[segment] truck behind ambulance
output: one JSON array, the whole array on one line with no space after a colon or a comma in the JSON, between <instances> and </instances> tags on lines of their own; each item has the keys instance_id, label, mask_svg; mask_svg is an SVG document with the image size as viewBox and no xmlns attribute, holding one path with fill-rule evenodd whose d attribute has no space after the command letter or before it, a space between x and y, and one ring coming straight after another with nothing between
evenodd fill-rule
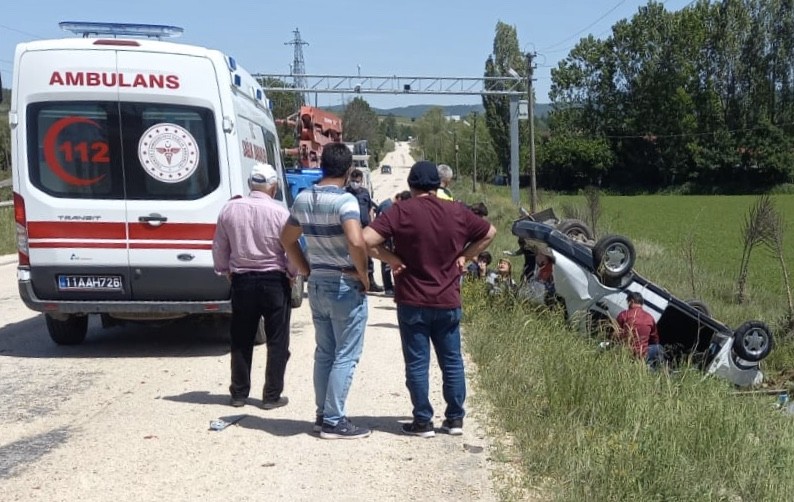
<instances>
[{"instance_id":1,"label":"truck behind ambulance","mask_svg":"<svg viewBox=\"0 0 794 502\"><path fill-rule=\"evenodd\" d=\"M158 38L182 32L178 27L92 23L60 23L84 37L37 41L16 46L9 117L12 136L12 162L20 295L29 308L45 313L49 334L58 344L78 344L86 337L88 314L100 314L105 325L120 320L161 320L201 314L222 315L231 312L229 280L214 273L211 248L218 211L229 198L248 192L247 178L254 163L269 162L280 172L282 188L286 186L274 120L260 84L232 58L216 50L162 41ZM277 198L288 207L288 190L280 190Z\"/></svg>"}]
</instances>

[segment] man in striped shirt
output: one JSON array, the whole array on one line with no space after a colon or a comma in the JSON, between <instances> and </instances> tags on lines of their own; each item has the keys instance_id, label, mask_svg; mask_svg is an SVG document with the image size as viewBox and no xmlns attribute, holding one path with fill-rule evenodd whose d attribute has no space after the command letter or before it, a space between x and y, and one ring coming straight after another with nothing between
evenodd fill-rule
<instances>
[{"instance_id":1,"label":"man in striped shirt","mask_svg":"<svg viewBox=\"0 0 794 502\"><path fill-rule=\"evenodd\" d=\"M354 439L370 436L371 430L353 425L347 418L345 404L354 373L363 348L363 337L368 315L366 292L369 288L367 265L367 248L363 239L358 200L344 188L352 167L352 153L343 143L332 143L324 148L321 157L322 178L316 185L302 191L296 198L288 221L281 235L281 241L290 259L300 270L309 269L308 294L315 331L316 347L314 361L314 379L316 410L315 430L323 439ZM305 236L308 257L304 255L298 243L301 233Z\"/></svg>"}]
</instances>

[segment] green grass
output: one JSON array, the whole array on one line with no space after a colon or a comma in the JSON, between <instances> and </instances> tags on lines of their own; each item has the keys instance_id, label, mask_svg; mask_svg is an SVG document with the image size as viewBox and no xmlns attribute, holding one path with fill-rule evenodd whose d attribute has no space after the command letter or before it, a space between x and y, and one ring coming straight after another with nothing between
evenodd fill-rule
<instances>
[{"instance_id":1,"label":"green grass","mask_svg":"<svg viewBox=\"0 0 794 502\"><path fill-rule=\"evenodd\" d=\"M464 287L466 346L478 368L478 382L492 403L497 424L514 438L527 486L541 486L559 500L788 500L794 492L794 429L791 418L773 409L774 398L735 396L729 382L689 369L673 375L652 373L622 350L600 352L591 338L579 334L566 325L559 314L535 310L509 299L493 301L475 284ZM762 250L753 252L747 305L736 305L733 296L741 249L740 225L754 197L639 196L635 197L604 197L599 233L621 233L633 239L638 251L637 270L682 298L698 297L707 300L715 317L734 327L749 318L761 319L776 327L786 308L778 264ZM478 194L471 194L464 182L454 186L456 195L467 202L484 201L499 232L490 252L496 256L517 246L508 228L517 214L507 187L484 186ZM778 332L778 346L763 364L764 371L779 384L794 365L794 343ZM697 276L693 293L681 249L687 233L694 235ZM584 206L584 197L556 197L546 194L540 208L552 206L559 215L564 204ZM783 215L794 215L794 196L774 197ZM794 232L790 227L786 239L792 252ZM514 270L520 269L520 260L515 258Z\"/></svg>"},{"instance_id":2,"label":"green grass","mask_svg":"<svg viewBox=\"0 0 794 502\"><path fill-rule=\"evenodd\" d=\"M8 254L16 252L16 233L14 219L13 207L0 207L0 255Z\"/></svg>"}]
</instances>

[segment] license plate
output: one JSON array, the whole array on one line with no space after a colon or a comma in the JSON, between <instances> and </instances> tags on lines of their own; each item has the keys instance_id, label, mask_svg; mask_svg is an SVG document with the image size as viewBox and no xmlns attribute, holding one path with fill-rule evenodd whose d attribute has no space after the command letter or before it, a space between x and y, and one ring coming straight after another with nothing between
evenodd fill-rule
<instances>
[{"instance_id":1,"label":"license plate","mask_svg":"<svg viewBox=\"0 0 794 502\"><path fill-rule=\"evenodd\" d=\"M122 291L122 280L121 276L105 275L58 275L58 289L62 291Z\"/></svg>"}]
</instances>

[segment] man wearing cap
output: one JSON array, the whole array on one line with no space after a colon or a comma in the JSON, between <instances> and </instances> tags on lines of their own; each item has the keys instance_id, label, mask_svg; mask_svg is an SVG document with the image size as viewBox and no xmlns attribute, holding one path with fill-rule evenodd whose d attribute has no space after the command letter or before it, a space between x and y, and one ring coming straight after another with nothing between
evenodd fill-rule
<instances>
[{"instance_id":1,"label":"man wearing cap","mask_svg":"<svg viewBox=\"0 0 794 502\"><path fill-rule=\"evenodd\" d=\"M431 342L435 349L442 372L444 398L447 404L441 430L453 435L462 435L466 389L459 328L461 317L460 280L467 260L472 260L490 244L496 233L495 227L460 203L443 201L435 195L441 183L436 164L422 160L412 166L408 179L412 198L395 205L364 229L364 239L369 247L379 246L387 239L394 239L394 256L384 255L391 265L395 275L395 299L405 365L406 383L413 406L413 422L402 426L403 433L423 437L434 437L433 408L429 399L429 367Z\"/></svg>"},{"instance_id":2,"label":"man wearing cap","mask_svg":"<svg viewBox=\"0 0 794 502\"><path fill-rule=\"evenodd\" d=\"M262 408L269 410L286 405L289 399L282 395L286 365L289 358L290 291L290 278L295 270L289 263L280 240L280 234L289 216L289 211L273 198L278 190L278 174L270 164L255 164L248 178L250 192L247 197L236 197L226 203L218 218L213 244L213 259L216 273L228 275L231 281L232 318L231 323L231 406L243 407L250 392L253 349L260 318L264 316L267 354Z\"/></svg>"}]
</instances>

